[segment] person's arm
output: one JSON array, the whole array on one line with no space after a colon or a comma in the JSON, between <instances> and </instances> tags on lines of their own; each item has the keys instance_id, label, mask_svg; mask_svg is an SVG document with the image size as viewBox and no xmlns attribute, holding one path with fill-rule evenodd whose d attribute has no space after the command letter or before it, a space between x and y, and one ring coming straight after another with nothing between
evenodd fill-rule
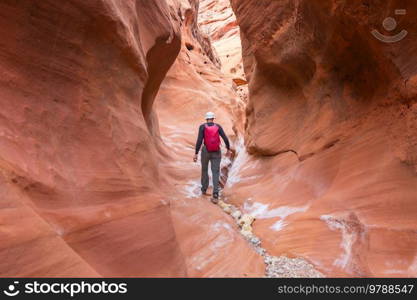
<instances>
[{"instance_id":1,"label":"person's arm","mask_svg":"<svg viewBox=\"0 0 417 300\"><path fill-rule=\"evenodd\" d=\"M197 156L199 152L202 145L203 140L204 136L204 127L202 124L199 129L198 137L196 143L195 149L195 153Z\"/></svg>"},{"instance_id":2,"label":"person's arm","mask_svg":"<svg viewBox=\"0 0 417 300\"><path fill-rule=\"evenodd\" d=\"M229 140L226 135L223 129L220 125L218 125L219 127L219 133L223 140L226 146L227 150L230 150L230 145Z\"/></svg>"},{"instance_id":3,"label":"person's arm","mask_svg":"<svg viewBox=\"0 0 417 300\"><path fill-rule=\"evenodd\" d=\"M199 129L198 137L196 143L195 150L195 154L193 160L195 162L199 161L198 160L198 154L202 145L203 140L204 136L204 125L201 125Z\"/></svg>"}]
</instances>

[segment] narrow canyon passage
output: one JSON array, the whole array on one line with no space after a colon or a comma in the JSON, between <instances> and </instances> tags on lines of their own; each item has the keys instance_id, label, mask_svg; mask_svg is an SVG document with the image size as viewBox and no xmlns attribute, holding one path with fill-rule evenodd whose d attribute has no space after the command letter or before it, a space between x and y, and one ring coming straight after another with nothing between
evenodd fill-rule
<instances>
[{"instance_id":1,"label":"narrow canyon passage","mask_svg":"<svg viewBox=\"0 0 417 300\"><path fill-rule=\"evenodd\" d=\"M155 110L158 116L160 133L163 141L168 150L166 167L173 175L171 182L175 181L172 194L180 193L170 199L174 226L181 244L187 245L183 249L189 276L242 277L252 276L311 277L324 276L314 270L312 266L300 259L272 258L261 246L259 238L252 234L250 224L244 226L243 221L251 214L243 215L237 207L228 204L229 195L235 193L230 188L236 183L247 180L239 177L248 157L244 144L244 117L248 96L246 78L243 70L242 53L239 29L230 2L226 1L201 1L198 16L187 10L184 14L189 18L193 18L193 22L185 25L182 31L183 43L179 56L162 84L159 94L155 102ZM204 116L206 111L216 111L217 121L224 127L232 142L232 149L236 150L235 158L223 156L221 167L223 190L220 205L216 206L209 201L210 197L201 195L200 163L191 162L199 125L204 122ZM198 37L211 41L205 48ZM194 225L192 231L183 223L190 223L190 219ZM274 263L281 266L274 268ZM223 154L227 151L223 146ZM209 194L212 186L210 181ZM235 212L235 218L230 216ZM230 261L230 257L237 258ZM238 233L242 230L243 235Z\"/></svg>"},{"instance_id":2,"label":"narrow canyon passage","mask_svg":"<svg viewBox=\"0 0 417 300\"><path fill-rule=\"evenodd\" d=\"M238 28L236 24L225 34L228 38L238 41L223 50L215 47L209 34L219 32L214 28L203 33L205 18L204 14L212 11L213 7L209 10L204 10L207 4L216 4L216 9L227 9L225 23L232 22L234 16L229 2L218 3L207 1L201 1L199 13L193 8L183 7L184 23L182 30L182 48L177 59L162 84L155 102L155 110L158 116L160 133L167 152L163 168L173 177L169 181L172 186L172 196L170 200L171 214L177 237L186 262L188 276L231 277L265 276L265 267L262 259L239 233L238 227L233 220L217 206L212 204L209 197L202 197L200 189L200 164L192 162L198 128L204 121L204 116L207 111L215 111L218 121L224 128L235 148L243 137L243 120L245 105L233 80L235 78L244 78L241 62L240 40ZM234 51L240 58L233 57L240 65L241 75L224 72L226 52ZM231 164L231 158L223 156L221 167L223 183L227 171ZM237 259L231 260L231 255ZM220 18L219 25L223 24Z\"/></svg>"},{"instance_id":3,"label":"narrow canyon passage","mask_svg":"<svg viewBox=\"0 0 417 300\"><path fill-rule=\"evenodd\" d=\"M409 276L415 273L417 254L417 241L412 229L415 209L415 175L408 178L388 148L378 154L387 142L385 132L403 130L395 124L383 124L385 117L393 113L389 110L379 111L378 97L385 93L394 100L396 96L384 91L368 91L358 83L345 82L345 89L357 89L357 98L371 97L375 107L359 105L354 110L357 117L342 120L345 107L336 108L332 102L339 98L323 81L337 75L316 72L311 79L297 78L308 75L293 72L311 72L307 68L313 63L306 60L300 71L297 64L305 61L310 49L299 48L307 54L293 53L280 44L282 40L292 44L296 38L290 30L277 35L266 41L254 31L254 26L269 28L261 19L250 14L250 9L287 10L272 4L254 8L247 2L234 3L234 8L242 18L238 25L229 1L200 1L199 22L200 34L210 36L214 54L208 55L213 61L206 61L204 49L184 47L184 58L180 52L179 62L167 76L168 83L162 85L163 110L175 111L175 118L162 111L160 119L161 133L175 153L174 159L187 166L185 183L178 183L186 192L186 201L181 200L184 206L193 206L192 202L201 203L196 219L200 223L208 219L217 224L207 213L215 210L206 207L207 198L200 198L199 165L195 166L190 160L198 126L205 111L219 110L219 123L225 122L238 153L229 171L228 183L223 191L225 203L254 218L253 235L261 240L264 248L270 254L278 257L282 255L298 259L303 268L310 270L306 260L326 276ZM225 241L223 246L206 252L206 263L230 251ZM206 240L207 246L220 244L224 237L221 233L215 238ZM361 111L375 111L368 121L361 118ZM403 181L402 196L397 198L397 180ZM242 59L239 25L243 28L243 51L246 56ZM390 199L396 198L396 211L391 216ZM351 48L341 49L347 55L353 55L356 45L352 44ZM195 45L193 38L184 34L186 45ZM392 192L383 195L378 190L382 184ZM200 262L198 251L186 255ZM208 225L200 228L200 232L210 233L212 229ZM274 66L274 60L284 59L283 67ZM316 95L316 90L329 89L324 95ZM168 128L164 128L164 119L173 121ZM378 68L378 63L370 66L362 65L364 69ZM329 61L322 64L338 65L343 62ZM240 230L236 223L225 227ZM318 105L313 104L316 97L322 97ZM394 75L388 69L385 80ZM288 57L280 58L280 51L287 53ZM279 262L291 269L289 261ZM359 137L354 133L357 128L362 132ZM388 241L393 239L398 241L395 246ZM303 10L314 10L306 4ZM406 112L412 119L412 108ZM261 49L266 42L271 48ZM361 73L361 64L354 71ZM295 272L288 272L289 276L297 276ZM232 85L234 93L227 93ZM223 165L231 164L227 158ZM356 161L357 166L349 164Z\"/></svg>"},{"instance_id":4,"label":"narrow canyon passage","mask_svg":"<svg viewBox=\"0 0 417 300\"><path fill-rule=\"evenodd\" d=\"M416 41L409 37L417 35L416 1L324 1L180 0L100 0L84 1L23 0L0 2L0 105L0 275L4 277L264 277L326 276L345 277L417 277L417 75ZM224 157L222 164L222 201L216 206L200 194L200 165L192 162L198 126L203 123L206 111L214 111L236 151L235 157ZM407 13L398 18L398 26L407 30L408 36L397 43L384 43L371 34L372 29L383 30L382 20L395 11L391 8L405 9Z\"/></svg>"}]
</instances>

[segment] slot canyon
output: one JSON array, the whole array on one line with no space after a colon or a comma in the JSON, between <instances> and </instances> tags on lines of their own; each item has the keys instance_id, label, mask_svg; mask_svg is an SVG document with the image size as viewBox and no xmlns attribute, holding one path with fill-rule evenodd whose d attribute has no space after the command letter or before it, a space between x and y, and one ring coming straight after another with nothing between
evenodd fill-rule
<instances>
[{"instance_id":1,"label":"slot canyon","mask_svg":"<svg viewBox=\"0 0 417 300\"><path fill-rule=\"evenodd\" d=\"M417 55L417 2L410 0L259 0L64 0L0 0L0 104L0 276L8 277L417 277ZM232 155L223 155L221 167L221 204L216 206L200 190L201 167L193 159L198 129L207 111L213 111L231 141ZM373 28L390 36L404 29L407 35L398 41L384 42L372 35ZM270 273L269 259L275 259L286 272ZM395 16L397 28L391 32L384 19ZM250 236L245 235L244 217L250 218Z\"/></svg>"}]
</instances>

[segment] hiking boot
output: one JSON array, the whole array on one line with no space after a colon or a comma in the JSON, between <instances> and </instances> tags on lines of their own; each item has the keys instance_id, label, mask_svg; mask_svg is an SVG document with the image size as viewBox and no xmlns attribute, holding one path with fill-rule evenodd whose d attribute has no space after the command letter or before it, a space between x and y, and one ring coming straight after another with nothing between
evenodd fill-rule
<instances>
[{"instance_id":1,"label":"hiking boot","mask_svg":"<svg viewBox=\"0 0 417 300\"><path fill-rule=\"evenodd\" d=\"M213 193L213 197L211 197L211 202L213 202L215 204L219 203L219 193Z\"/></svg>"},{"instance_id":2,"label":"hiking boot","mask_svg":"<svg viewBox=\"0 0 417 300\"><path fill-rule=\"evenodd\" d=\"M219 197L218 193L213 193L212 201L215 205L216 204L219 202Z\"/></svg>"}]
</instances>

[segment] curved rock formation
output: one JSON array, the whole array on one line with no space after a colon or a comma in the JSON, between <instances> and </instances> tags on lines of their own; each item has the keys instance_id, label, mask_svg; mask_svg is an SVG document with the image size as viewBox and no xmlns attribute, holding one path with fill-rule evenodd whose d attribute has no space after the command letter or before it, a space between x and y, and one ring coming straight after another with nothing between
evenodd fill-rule
<instances>
[{"instance_id":1,"label":"curved rock formation","mask_svg":"<svg viewBox=\"0 0 417 300\"><path fill-rule=\"evenodd\" d=\"M248 98L248 88L242 60L242 47L240 37L240 31L236 21L236 17L231 7L230 0L201 0L199 8L198 23L202 32L210 37L213 47L218 55L221 66L221 72L226 76L222 76L231 79L233 88L241 99L241 103L245 106ZM235 125L241 129L240 132L244 131L243 127L244 119L244 115L240 119L235 121Z\"/></svg>"},{"instance_id":2,"label":"curved rock formation","mask_svg":"<svg viewBox=\"0 0 417 300\"><path fill-rule=\"evenodd\" d=\"M187 198L188 186L183 183L198 177L198 166L185 163L192 160L191 146L203 113L214 105L229 135L234 135L232 115L242 114L242 107L229 82L223 83L216 54L208 38L200 33L197 23L198 1L99 0L58 2L49 0L37 1L1 1L0 82L0 96L2 107L0 122L0 182L2 198L0 205L1 228L0 233L0 276L261 276L264 272L262 260L233 228L232 221L202 199ZM161 129L166 136L162 141L155 106L162 120ZM160 86L177 57L176 62L161 91ZM168 136L170 125L176 126L173 131L178 137ZM240 261L230 261L229 254L240 257ZM173 147L175 143L181 145L180 150Z\"/></svg>"},{"instance_id":3,"label":"curved rock formation","mask_svg":"<svg viewBox=\"0 0 417 300\"><path fill-rule=\"evenodd\" d=\"M336 1L285 0L267 1L232 0L235 17L227 0L163 0L88 0L55 1L49 0L0 1L0 99L2 110L0 117L0 275L4 277L43 276L141 276L240 277L265 275L265 265L259 252L269 253L266 262L270 276L280 276L283 270L307 260L327 276L417 276L417 175L417 62L414 54L417 44L411 37L416 35L416 3L410 0ZM222 180L228 179L223 206L230 216L199 194L199 165L192 163L197 129L206 111L214 111L238 152L234 160L230 156L222 161ZM241 220L242 234L251 239L252 247L239 232L235 219ZM243 44L243 72L239 34ZM286 274L304 274L291 269ZM249 82L250 100L245 96ZM401 40L393 44L396 33ZM285 254L291 259L275 258Z\"/></svg>"},{"instance_id":4,"label":"curved rock formation","mask_svg":"<svg viewBox=\"0 0 417 300\"><path fill-rule=\"evenodd\" d=\"M260 256L251 248L237 230L235 222L210 202L208 197L200 197L200 165L192 162L197 134L199 125L205 122L204 117L207 111L213 111L233 144L243 132L243 123L244 105L232 88L232 80L219 69L218 58L212 59L216 53L206 35L199 30L195 6L198 1L191 1L190 5L182 4L183 21L181 26L182 46L177 60L168 73L155 102L155 108L158 115L162 140L165 146L165 154L160 163L168 179L166 183L171 191L170 198L172 219L176 230L176 235L186 262L188 276L221 277L234 277L261 276L265 275L265 267ZM230 159L223 159L222 169L224 179Z\"/></svg>"},{"instance_id":5,"label":"curved rock formation","mask_svg":"<svg viewBox=\"0 0 417 300\"><path fill-rule=\"evenodd\" d=\"M259 159L241 154L231 175L228 193L233 200L255 215L254 231L264 241L269 252L307 258L328 276L416 276L417 246L416 232L417 198L417 143L415 131L417 127L417 62L414 53L417 46L415 39L411 38L417 31L415 20L417 4L411 1L318 1L298 0L264 1L232 0L233 5L241 31L245 71L249 79L250 98L247 110L246 145L249 152ZM391 36L407 29L409 36L396 43L385 43L375 38L370 31L374 29ZM384 29L382 23L389 15L398 21L398 28L391 33ZM406 9L401 14L395 15L396 9Z\"/></svg>"},{"instance_id":6,"label":"curved rock formation","mask_svg":"<svg viewBox=\"0 0 417 300\"><path fill-rule=\"evenodd\" d=\"M236 17L230 5L230 0L201 0L198 21L202 31L209 35L220 59L223 73L233 78L245 79L242 61L242 49L240 37L240 31L236 21Z\"/></svg>"},{"instance_id":7,"label":"curved rock formation","mask_svg":"<svg viewBox=\"0 0 417 300\"><path fill-rule=\"evenodd\" d=\"M120 276L186 275L185 264L176 240L167 205L162 204L162 195L158 190L158 153L154 140L152 102L165 75L180 50L179 18L164 1L153 2L142 0L121 2L108 0L84 1L4 1L0 3L1 16L0 67L0 95L2 110L0 122L2 146L0 150L2 193L1 210L2 226L0 275L5 276ZM150 226L155 229L151 232L146 229ZM155 226L162 222L166 226Z\"/></svg>"}]
</instances>

